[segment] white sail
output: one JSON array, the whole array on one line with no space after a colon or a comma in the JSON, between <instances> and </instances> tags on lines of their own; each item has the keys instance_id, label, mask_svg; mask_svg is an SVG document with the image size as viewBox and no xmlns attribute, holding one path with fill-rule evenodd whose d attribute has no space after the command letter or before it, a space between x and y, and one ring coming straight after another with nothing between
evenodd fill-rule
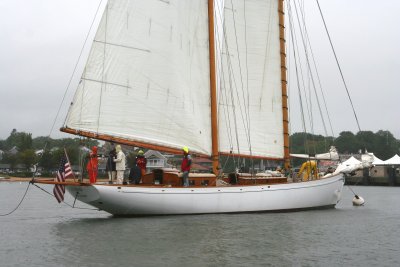
<instances>
[{"instance_id":1,"label":"white sail","mask_svg":"<svg viewBox=\"0 0 400 267\"><path fill-rule=\"evenodd\" d=\"M209 85L209 61L207 0L170 0L166 1L154 0L141 1L137 0L110 1L105 10L93 44L86 67L66 120L66 127L73 129L157 145L179 149L183 146L188 146L192 152L211 154L210 92Z\"/></svg>"},{"instance_id":2,"label":"white sail","mask_svg":"<svg viewBox=\"0 0 400 267\"><path fill-rule=\"evenodd\" d=\"M217 2L216 12L217 21L216 26L217 50L220 54L217 58L219 69L219 141L220 151L227 153L231 151L238 154L274 158L283 158L283 129L281 75L281 67L279 29L278 0L256 0L252 1L227 0ZM223 24L217 20L224 20ZM224 8L220 7L224 3Z\"/></svg>"}]
</instances>

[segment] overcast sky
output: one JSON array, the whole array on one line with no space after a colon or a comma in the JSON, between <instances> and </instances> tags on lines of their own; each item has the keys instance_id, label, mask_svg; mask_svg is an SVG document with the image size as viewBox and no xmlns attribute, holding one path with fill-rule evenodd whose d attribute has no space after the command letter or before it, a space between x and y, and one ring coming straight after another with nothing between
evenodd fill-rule
<instances>
[{"instance_id":1,"label":"overcast sky","mask_svg":"<svg viewBox=\"0 0 400 267\"><path fill-rule=\"evenodd\" d=\"M35 137L49 135L55 118L84 41L99 4L101 0L0 0L0 139L6 139L14 127L19 131L30 132ZM400 140L400 124L397 119L400 114L400 92L398 84L400 73L400 15L400 0L383 0L379 1L365 0L319 0L357 113L362 130L389 130ZM320 72L335 135L344 130L349 130L356 133L358 129L346 93L334 64L332 53L327 47L319 50L316 45L327 43L326 36L322 37L321 20L317 15L309 12L307 20L315 20L314 28L310 28L310 37L319 67L327 69ZM50 137L56 138L69 136L59 133L67 108L64 104ZM292 123L292 132L302 131L301 125ZM65 103L70 103L74 89L68 91ZM321 37L312 37L311 32L320 30ZM305 1L316 5L313 0Z\"/></svg>"}]
</instances>

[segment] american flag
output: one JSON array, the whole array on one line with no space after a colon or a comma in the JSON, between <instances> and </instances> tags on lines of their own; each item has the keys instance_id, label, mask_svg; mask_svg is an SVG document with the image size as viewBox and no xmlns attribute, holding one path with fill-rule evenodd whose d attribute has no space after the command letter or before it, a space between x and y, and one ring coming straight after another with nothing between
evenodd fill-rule
<instances>
[{"instance_id":1,"label":"american flag","mask_svg":"<svg viewBox=\"0 0 400 267\"><path fill-rule=\"evenodd\" d=\"M73 174L71 166L68 160L66 155L63 155L61 158L58 171L57 172L56 178L56 182L65 182L65 179ZM54 187L53 191L54 195L59 203L61 203L64 199L65 189L65 185L56 184Z\"/></svg>"}]
</instances>

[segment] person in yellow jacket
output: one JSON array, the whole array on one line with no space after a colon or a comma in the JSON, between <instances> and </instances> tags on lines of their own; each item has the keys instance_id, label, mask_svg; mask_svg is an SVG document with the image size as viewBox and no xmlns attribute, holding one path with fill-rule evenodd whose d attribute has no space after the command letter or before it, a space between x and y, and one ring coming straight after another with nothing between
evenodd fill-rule
<instances>
[{"instance_id":1,"label":"person in yellow jacket","mask_svg":"<svg viewBox=\"0 0 400 267\"><path fill-rule=\"evenodd\" d=\"M318 179L318 174L317 165L316 161L312 160L310 160L303 163L298 173L298 177L301 177L302 173L305 172L303 175L303 181L307 181L309 178L310 177L314 177L312 178Z\"/></svg>"}]
</instances>

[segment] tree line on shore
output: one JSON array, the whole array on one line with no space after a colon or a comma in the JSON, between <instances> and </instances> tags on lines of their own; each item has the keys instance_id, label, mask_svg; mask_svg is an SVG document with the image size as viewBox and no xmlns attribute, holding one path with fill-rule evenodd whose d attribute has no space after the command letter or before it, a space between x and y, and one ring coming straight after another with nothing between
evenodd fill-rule
<instances>
[{"instance_id":1,"label":"tree line on shore","mask_svg":"<svg viewBox=\"0 0 400 267\"><path fill-rule=\"evenodd\" d=\"M321 135L314 135L306 133L296 133L290 136L291 153L305 153L309 154L324 153L328 151L330 146L335 146L337 150L340 154L356 154L368 152L372 152L379 158L385 160L400 152L400 140L397 140L390 131L379 130L375 133L371 131L360 131L355 134L350 131L342 131L337 138L329 137L325 137Z\"/></svg>"},{"instance_id":2,"label":"tree line on shore","mask_svg":"<svg viewBox=\"0 0 400 267\"><path fill-rule=\"evenodd\" d=\"M36 164L46 170L53 170L57 168L61 156L66 148L72 165L77 165L79 162L79 150L84 146L89 148L95 145L99 145L99 141L85 138L71 138L53 139L49 137L40 137L32 138L32 133L19 132L14 128L9 137L4 140L0 140L0 149L2 153L0 156L0 163L9 164L12 170L19 164L23 166L27 169ZM371 131L361 131L355 134L349 131L342 131L337 138L323 136L306 133L295 133L290 136L290 141L291 153L314 154L327 152L331 146L335 146L340 154L356 154L367 151L372 152L381 159L385 160L400 152L400 140L398 140L388 131L379 130L375 133ZM130 156L133 160L135 155Z\"/></svg>"}]
</instances>

